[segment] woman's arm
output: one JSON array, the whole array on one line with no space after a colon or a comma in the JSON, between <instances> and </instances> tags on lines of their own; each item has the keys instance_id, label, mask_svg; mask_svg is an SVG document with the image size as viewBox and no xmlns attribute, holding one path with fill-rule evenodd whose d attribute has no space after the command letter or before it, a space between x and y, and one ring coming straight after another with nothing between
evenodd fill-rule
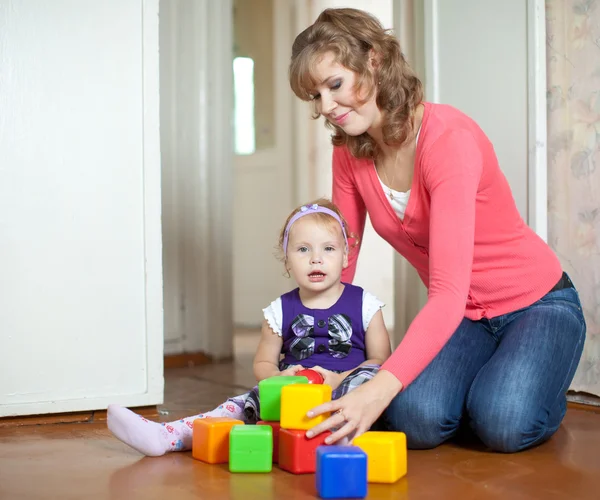
<instances>
[{"instance_id":1,"label":"woman's arm","mask_svg":"<svg viewBox=\"0 0 600 500\"><path fill-rule=\"evenodd\" d=\"M471 280L475 235L475 218L477 194L483 168L483 157L479 144L469 130L454 130L442 135L425 155L422 166L422 181L428 190L430 198L429 243L429 278L427 302L411 323L401 343L381 368L394 374L405 387L412 382L442 349L463 319Z\"/></svg>"},{"instance_id":2,"label":"woman's arm","mask_svg":"<svg viewBox=\"0 0 600 500\"><path fill-rule=\"evenodd\" d=\"M431 197L430 220L429 265L430 271L427 303L412 322L403 340L388 359L374 378L339 399L321 405L309 412L309 418L326 412L338 412L306 433L309 438L331 428L338 427L337 431L326 439L327 443L335 442L347 435L357 436L367 431L398 393L407 385L411 383L441 350L458 326L463 317L470 284L474 251L475 211L477 192L483 169L483 158L478 144L469 131L459 130L450 132L439 138L428 154L423 170L424 181Z\"/></svg>"},{"instance_id":3,"label":"woman's arm","mask_svg":"<svg viewBox=\"0 0 600 500\"><path fill-rule=\"evenodd\" d=\"M339 147L335 147L333 152L332 167L332 201L337 205L349 226L349 233L355 235L358 239L358 245L349 251L348 260L348 266L342 271L342 281L348 283L352 283L356 271L357 261L365 225L366 217L366 208L362 198L357 189L352 171L351 157L349 152L345 148ZM353 244L354 239L349 237L349 245Z\"/></svg>"}]
</instances>

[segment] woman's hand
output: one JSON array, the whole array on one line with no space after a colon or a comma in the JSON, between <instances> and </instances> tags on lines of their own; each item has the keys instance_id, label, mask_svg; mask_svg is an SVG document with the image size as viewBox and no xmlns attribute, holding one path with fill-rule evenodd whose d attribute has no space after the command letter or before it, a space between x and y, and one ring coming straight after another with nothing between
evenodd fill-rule
<instances>
[{"instance_id":1,"label":"woman's hand","mask_svg":"<svg viewBox=\"0 0 600 500\"><path fill-rule=\"evenodd\" d=\"M331 416L323 422L306 432L306 437L311 438L327 430L338 429L325 440L326 444L334 443L345 437L351 440L369 430L372 425L387 407L392 400L402 389L402 385L395 376L382 369L372 380L365 383L339 399L322 404L308 412L309 419L324 413L331 412Z\"/></svg>"},{"instance_id":2,"label":"woman's hand","mask_svg":"<svg viewBox=\"0 0 600 500\"><path fill-rule=\"evenodd\" d=\"M279 376L295 376L297 372L298 372L304 369L301 365L292 365L287 368L279 373Z\"/></svg>"},{"instance_id":3,"label":"woman's hand","mask_svg":"<svg viewBox=\"0 0 600 500\"><path fill-rule=\"evenodd\" d=\"M335 390L341 383L344 377L343 374L336 373L318 366L315 366L310 369L319 373L323 378L323 384L331 386L332 390Z\"/></svg>"}]
</instances>

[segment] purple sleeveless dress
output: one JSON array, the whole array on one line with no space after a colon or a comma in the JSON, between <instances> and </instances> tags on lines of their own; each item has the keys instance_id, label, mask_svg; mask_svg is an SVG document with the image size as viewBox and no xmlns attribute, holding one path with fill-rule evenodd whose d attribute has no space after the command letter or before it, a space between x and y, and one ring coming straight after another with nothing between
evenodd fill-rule
<instances>
[{"instance_id":1,"label":"purple sleeveless dress","mask_svg":"<svg viewBox=\"0 0 600 500\"><path fill-rule=\"evenodd\" d=\"M282 352L285 356L281 363L288 365L300 364L307 369L316 365L332 371L346 371L354 368L366 360L365 339L362 314L363 288L345 283L345 288L337 302L328 309L310 309L304 306L300 300L298 288L281 296L283 317L282 322L282 337L283 341Z\"/></svg>"}]
</instances>

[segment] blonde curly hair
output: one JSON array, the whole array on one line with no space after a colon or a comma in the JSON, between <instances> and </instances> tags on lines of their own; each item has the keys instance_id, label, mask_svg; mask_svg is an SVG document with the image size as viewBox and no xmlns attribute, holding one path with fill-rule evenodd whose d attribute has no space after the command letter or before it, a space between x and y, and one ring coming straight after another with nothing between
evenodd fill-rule
<instances>
[{"instance_id":1,"label":"blonde curly hair","mask_svg":"<svg viewBox=\"0 0 600 500\"><path fill-rule=\"evenodd\" d=\"M299 34L294 41L289 71L289 79L292 90L301 100L310 101L316 85L315 67L327 52L333 53L337 63L354 72L357 76L355 91L358 95L362 90L366 90L365 102L376 93L376 104L384 114L383 135L385 143L391 145L402 145L411 134L416 107L423 101L423 85L409 65L401 51L397 38L382 26L374 16L358 9L340 8L324 10L312 25ZM326 120L326 126L333 130L332 141L334 146L347 146L352 155L358 158L375 158L381 153L376 143L366 132L358 136L349 136L339 127ZM374 70L369 67L369 61L374 55L377 64ZM317 119L320 115L315 109L313 118Z\"/></svg>"}]
</instances>

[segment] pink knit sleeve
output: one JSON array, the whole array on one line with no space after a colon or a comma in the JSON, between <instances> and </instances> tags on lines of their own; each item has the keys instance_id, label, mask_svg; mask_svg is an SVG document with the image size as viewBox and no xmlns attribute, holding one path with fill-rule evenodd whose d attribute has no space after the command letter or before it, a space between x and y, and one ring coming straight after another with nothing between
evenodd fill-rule
<instances>
[{"instance_id":1,"label":"pink knit sleeve","mask_svg":"<svg viewBox=\"0 0 600 500\"><path fill-rule=\"evenodd\" d=\"M482 155L477 143L470 132L463 130L446 132L424 154L421 164L421 179L430 195L429 248L429 282L427 303L412 322L403 340L382 367L396 376L405 388L416 378L442 349L463 319L470 286L474 248L476 198L483 165Z\"/></svg>"},{"instance_id":2,"label":"pink knit sleeve","mask_svg":"<svg viewBox=\"0 0 600 500\"><path fill-rule=\"evenodd\" d=\"M366 215L366 208L363 200L357 189L354 173L351 171L352 167L349 153L344 149L340 147L335 147L333 153L333 157L332 166L333 170L332 177L332 201L337 205L347 222L351 233L357 236L359 240L359 244L350 250L349 257L349 265L342 273L342 281L348 283L352 283L356 270L357 261L365 225ZM349 237L349 244L352 246L355 240Z\"/></svg>"}]
</instances>

